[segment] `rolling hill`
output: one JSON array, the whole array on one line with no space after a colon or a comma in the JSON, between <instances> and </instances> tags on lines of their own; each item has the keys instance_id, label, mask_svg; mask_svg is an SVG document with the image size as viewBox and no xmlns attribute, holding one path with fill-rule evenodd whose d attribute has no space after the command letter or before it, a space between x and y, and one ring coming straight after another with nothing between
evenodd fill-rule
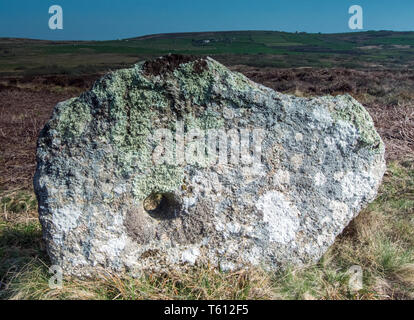
<instances>
[{"instance_id":1,"label":"rolling hill","mask_svg":"<svg viewBox=\"0 0 414 320\"><path fill-rule=\"evenodd\" d=\"M284 68L293 67L345 67L359 69L406 69L414 66L414 32L375 31L333 34L292 33L272 31L231 31L227 32L210 32L158 34L126 39L107 41L54 41L4 38L0 39L0 75L55 74L80 74L104 71L125 66L142 59L169 53L175 53L213 56L218 60L228 65L243 64L251 66Z\"/></svg>"}]
</instances>

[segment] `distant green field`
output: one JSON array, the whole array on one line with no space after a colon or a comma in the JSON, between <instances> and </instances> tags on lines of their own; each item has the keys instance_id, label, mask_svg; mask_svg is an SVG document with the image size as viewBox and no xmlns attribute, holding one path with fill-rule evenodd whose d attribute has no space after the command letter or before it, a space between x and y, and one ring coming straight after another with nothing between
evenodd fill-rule
<instances>
[{"instance_id":1,"label":"distant green field","mask_svg":"<svg viewBox=\"0 0 414 320\"><path fill-rule=\"evenodd\" d=\"M0 75L30 75L50 73L79 74L106 70L131 64L139 60L170 53L209 55L227 64L243 64L261 67L332 67L405 69L414 67L414 32L373 31L337 34L323 34L291 33L271 31L235 31L231 32L210 32L150 35L142 37L109 41L50 41L6 38L0 39Z\"/></svg>"}]
</instances>

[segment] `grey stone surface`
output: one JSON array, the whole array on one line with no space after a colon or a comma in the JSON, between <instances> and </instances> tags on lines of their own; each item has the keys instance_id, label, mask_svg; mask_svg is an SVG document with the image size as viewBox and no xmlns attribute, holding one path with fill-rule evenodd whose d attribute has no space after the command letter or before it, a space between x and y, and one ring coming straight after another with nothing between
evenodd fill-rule
<instances>
[{"instance_id":1,"label":"grey stone surface","mask_svg":"<svg viewBox=\"0 0 414 320\"><path fill-rule=\"evenodd\" d=\"M197 59L169 56L108 74L96 82L91 90L78 97L59 103L39 137L37 152L37 168L34 180L44 237L52 263L61 266L67 275L89 276L100 270L138 275L144 270L159 271L206 263L227 270L253 265L275 270L287 264L301 265L318 260L352 219L375 197L385 169L384 146L367 111L350 95L301 98L276 92L229 70L211 58Z\"/></svg>"}]
</instances>

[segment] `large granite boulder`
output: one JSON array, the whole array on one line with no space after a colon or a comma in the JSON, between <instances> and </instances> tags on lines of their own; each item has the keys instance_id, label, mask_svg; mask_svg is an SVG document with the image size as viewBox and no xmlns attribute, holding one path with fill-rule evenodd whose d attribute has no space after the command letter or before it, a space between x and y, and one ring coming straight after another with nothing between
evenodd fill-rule
<instances>
[{"instance_id":1,"label":"large granite boulder","mask_svg":"<svg viewBox=\"0 0 414 320\"><path fill-rule=\"evenodd\" d=\"M213 59L170 55L155 60L139 63L130 68L111 72L96 82L90 91L56 105L52 117L41 132L38 142L36 171L34 183L44 237L52 263L61 266L67 275L89 276L99 271L122 272L138 275L144 270L163 271L173 268L178 269L194 264L208 264L227 270L254 265L273 271L287 264L300 265L317 261L347 225L375 196L385 170L384 145L374 127L372 119L362 105L349 95L303 98L282 94L255 83L238 73L232 72Z\"/></svg>"}]
</instances>

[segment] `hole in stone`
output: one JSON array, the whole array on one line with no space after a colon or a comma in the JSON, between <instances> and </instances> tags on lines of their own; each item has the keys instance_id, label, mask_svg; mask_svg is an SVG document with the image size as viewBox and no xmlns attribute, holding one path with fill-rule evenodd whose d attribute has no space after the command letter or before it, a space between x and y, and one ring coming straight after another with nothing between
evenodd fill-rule
<instances>
[{"instance_id":1,"label":"hole in stone","mask_svg":"<svg viewBox=\"0 0 414 320\"><path fill-rule=\"evenodd\" d=\"M172 219L178 216L181 207L181 203L176 195L172 193L159 193L153 192L144 200L143 205L146 212L152 217L159 220L168 219Z\"/></svg>"}]
</instances>

